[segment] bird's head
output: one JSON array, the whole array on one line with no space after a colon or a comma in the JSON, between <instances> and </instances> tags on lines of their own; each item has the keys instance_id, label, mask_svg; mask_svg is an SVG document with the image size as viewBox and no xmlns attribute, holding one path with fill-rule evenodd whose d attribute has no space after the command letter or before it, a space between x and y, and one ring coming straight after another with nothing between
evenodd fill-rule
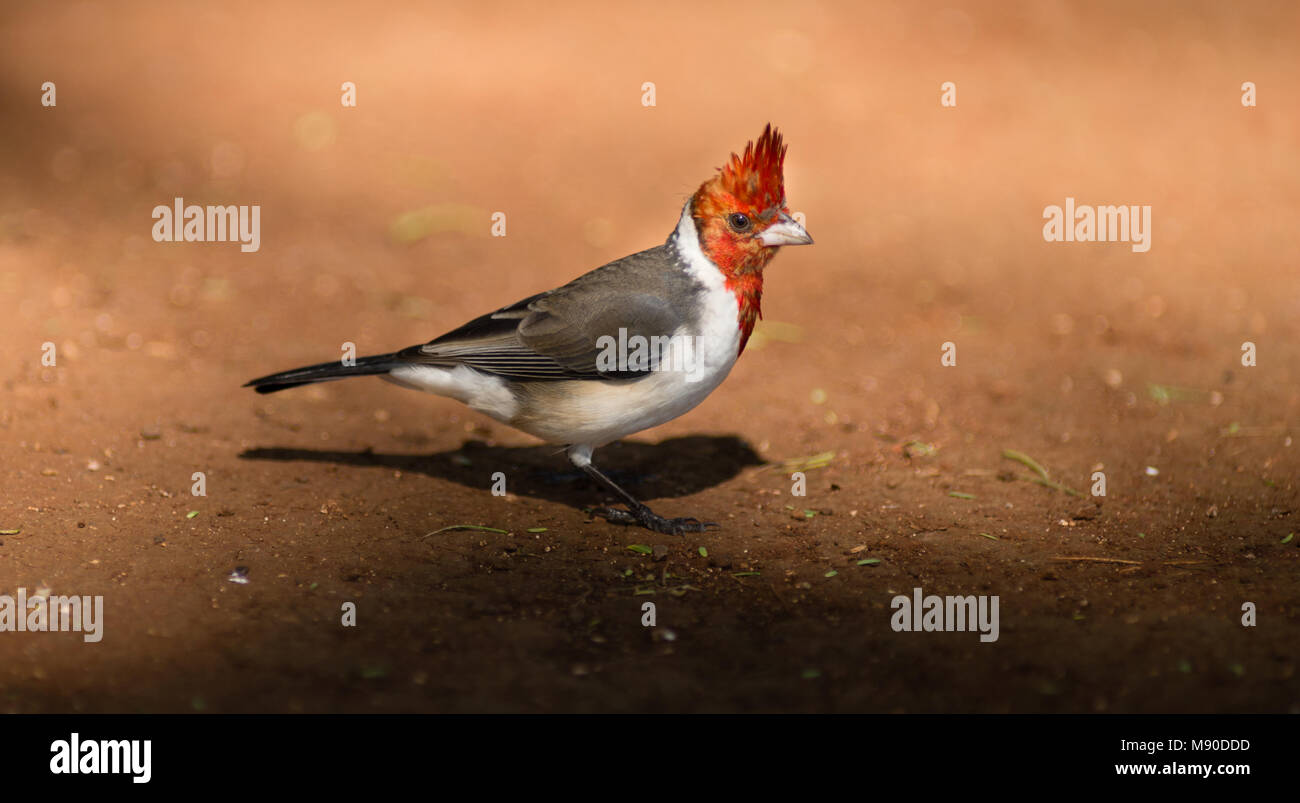
<instances>
[{"instance_id":1,"label":"bird's head","mask_svg":"<svg viewBox=\"0 0 1300 803\"><path fill-rule=\"evenodd\" d=\"M786 150L780 134L768 124L756 143L748 142L742 156L733 153L727 164L714 176L702 184L692 198L691 211L705 255L730 278L760 273L781 246L813 243L805 228L794 220L786 204L783 182L783 166Z\"/></svg>"}]
</instances>

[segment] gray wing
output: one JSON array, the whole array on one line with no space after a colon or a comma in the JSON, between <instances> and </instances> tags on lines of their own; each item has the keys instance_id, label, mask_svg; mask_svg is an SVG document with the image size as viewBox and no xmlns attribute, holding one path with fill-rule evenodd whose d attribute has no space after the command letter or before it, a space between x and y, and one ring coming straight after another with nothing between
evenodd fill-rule
<instances>
[{"instance_id":1,"label":"gray wing","mask_svg":"<svg viewBox=\"0 0 1300 803\"><path fill-rule=\"evenodd\" d=\"M643 370L601 370L596 361L602 350L602 336L610 336L617 342L622 328L627 339L637 335L647 338L673 336L686 321L692 296L703 289L677 265L668 249L662 246L624 258L592 271L559 288L529 298L476 319L428 343L403 350L397 356L404 361L449 367L463 365L513 380L528 381L597 378L633 378L647 375Z\"/></svg>"}]
</instances>

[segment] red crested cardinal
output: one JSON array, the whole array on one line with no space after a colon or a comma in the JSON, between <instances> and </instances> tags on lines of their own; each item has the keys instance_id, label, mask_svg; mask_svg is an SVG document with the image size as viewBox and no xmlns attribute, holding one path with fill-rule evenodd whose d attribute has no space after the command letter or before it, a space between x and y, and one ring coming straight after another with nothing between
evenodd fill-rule
<instances>
[{"instance_id":1,"label":"red crested cardinal","mask_svg":"<svg viewBox=\"0 0 1300 803\"><path fill-rule=\"evenodd\" d=\"M354 376L376 375L400 385L453 398L490 417L551 443L563 444L572 463L627 504L628 510L605 508L595 511L611 522L638 525L667 535L702 531L718 525L693 519L660 517L597 469L591 460L595 448L675 418L694 408L722 382L743 350L759 315L764 270L781 246L810 244L814 241L787 208L783 180L784 147L780 134L770 127L699 187L684 207L676 227L663 244L604 265L564 285L477 318L429 342L392 353L310 366L254 379L246 384L263 393Z\"/></svg>"}]
</instances>

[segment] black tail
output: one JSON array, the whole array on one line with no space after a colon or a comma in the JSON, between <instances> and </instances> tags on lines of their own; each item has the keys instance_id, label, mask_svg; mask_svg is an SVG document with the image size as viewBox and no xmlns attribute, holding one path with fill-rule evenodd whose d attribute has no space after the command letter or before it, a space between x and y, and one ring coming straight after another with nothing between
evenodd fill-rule
<instances>
[{"instance_id":1,"label":"black tail","mask_svg":"<svg viewBox=\"0 0 1300 803\"><path fill-rule=\"evenodd\" d=\"M344 365L341 360L303 367L258 378L247 382L244 387L252 387L262 395L316 382L331 381L356 376L385 374L403 363L394 353L358 358L353 365Z\"/></svg>"}]
</instances>

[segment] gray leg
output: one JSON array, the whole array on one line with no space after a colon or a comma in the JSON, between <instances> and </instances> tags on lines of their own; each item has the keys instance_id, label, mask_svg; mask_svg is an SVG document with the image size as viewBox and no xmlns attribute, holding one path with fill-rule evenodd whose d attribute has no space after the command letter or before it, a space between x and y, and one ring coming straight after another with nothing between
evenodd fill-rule
<instances>
[{"instance_id":1,"label":"gray leg","mask_svg":"<svg viewBox=\"0 0 1300 803\"><path fill-rule=\"evenodd\" d=\"M700 521L692 517L666 518L656 514L596 468L591 462L591 448L583 446L570 446L567 452L572 462L598 483L618 496L626 503L630 511L613 508L598 508L594 512L611 522L623 524L634 524L659 533L677 535L689 532L702 532L719 527L716 523Z\"/></svg>"}]
</instances>

